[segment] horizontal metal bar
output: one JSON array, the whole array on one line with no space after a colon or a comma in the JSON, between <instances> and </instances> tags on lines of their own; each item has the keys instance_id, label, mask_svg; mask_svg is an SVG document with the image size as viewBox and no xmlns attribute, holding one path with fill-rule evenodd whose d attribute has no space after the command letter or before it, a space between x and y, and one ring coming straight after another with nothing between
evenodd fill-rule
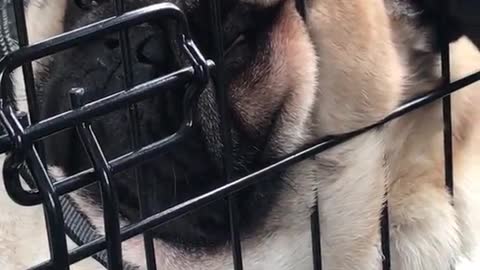
<instances>
[{"instance_id":1,"label":"horizontal metal bar","mask_svg":"<svg viewBox=\"0 0 480 270\"><path fill-rule=\"evenodd\" d=\"M184 127L174 134L162 140L126 154L110 161L111 170L113 174L117 174L123 171L134 167L146 162L171 148L175 146L182 141L188 136L190 129L189 127ZM54 184L58 194L63 195L84 187L95 182L95 175L93 169L89 169L66 178Z\"/></svg>"},{"instance_id":2,"label":"horizontal metal bar","mask_svg":"<svg viewBox=\"0 0 480 270\"><path fill-rule=\"evenodd\" d=\"M190 32L185 15L178 7L170 3L155 4L122 14L122 15L105 19L101 21L64 33L38 43L17 50L12 53L5 56L0 62L0 69L3 73L6 71L10 71L18 67L24 63L34 61L79 45L86 42L94 40L106 35L120 31L126 28L144 23L150 21L156 21L165 20L165 18L172 19L179 23L181 33L187 40L191 39Z\"/></svg>"},{"instance_id":3,"label":"horizontal metal bar","mask_svg":"<svg viewBox=\"0 0 480 270\"><path fill-rule=\"evenodd\" d=\"M181 129L172 135L164 139L121 156L114 159L109 162L110 168L112 174L117 174L123 171L142 164L166 152L173 147L186 138L191 130L191 126L184 125ZM97 175L92 168L89 169L56 181L53 185L57 194L61 196L92 184L97 181ZM18 205L29 206L37 205L42 203L42 197L40 193L32 191L24 191L27 193L25 197L27 199L17 198L13 198ZM9 177L12 178L16 176L16 172L11 172L8 170L4 170L4 173L9 173ZM11 186L6 190L14 190ZM18 193L24 190L22 189L21 191L17 190Z\"/></svg>"},{"instance_id":4,"label":"horizontal metal bar","mask_svg":"<svg viewBox=\"0 0 480 270\"><path fill-rule=\"evenodd\" d=\"M143 100L158 94L163 91L170 90L174 87L192 82L194 71L193 67L187 67L160 78L155 79L139 85L129 90L125 90L87 104L79 108L62 113L41 121L35 124L25 128L24 135L24 140L31 142L38 140L67 128L77 125L84 121L88 120L121 108L129 104ZM7 138L3 137L0 141L0 147L2 153L12 149L12 142ZM214 62L209 62L212 67Z\"/></svg>"}]
</instances>

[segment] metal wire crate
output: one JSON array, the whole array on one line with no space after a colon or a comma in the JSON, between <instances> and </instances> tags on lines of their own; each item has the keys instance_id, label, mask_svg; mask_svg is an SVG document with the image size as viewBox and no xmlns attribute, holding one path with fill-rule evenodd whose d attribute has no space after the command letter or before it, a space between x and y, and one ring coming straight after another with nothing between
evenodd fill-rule
<instances>
[{"instance_id":1,"label":"metal wire crate","mask_svg":"<svg viewBox=\"0 0 480 270\"><path fill-rule=\"evenodd\" d=\"M451 103L449 95L480 79L480 71L455 82L450 82L449 44L445 34L442 50L442 73L444 85L405 103L381 121L353 132L330 136L272 163L249 175L238 179L232 179L232 145L229 123L228 106L229 102L223 86L224 68L220 0L210 0L211 24L216 50L215 59L206 60L191 38L186 16L176 5L164 3L126 12L124 1L115 0L116 16L32 45L28 44L23 1L13 1L13 5L17 28L19 49L8 53L0 62L0 88L5 89L10 87L9 74L18 67L23 67L30 115L18 111L12 103L13 97L2 92L0 108L0 120L6 133L0 137L0 153L9 153L4 166L5 186L12 199L20 205L29 206L43 204L47 219L51 259L30 269L68 269L70 265L92 255L109 269L132 269L122 261L121 242L144 233L148 269L156 269L153 240L149 230L215 201L227 198L228 203L234 270L243 269L241 247L237 225L239 216L236 210L235 193L262 180L262 176L272 173L343 143L359 135L377 128L392 120L443 98L446 183L453 195L452 139ZM141 221L121 228L118 219L118 206L115 192L111 185L111 177L119 172L136 167L145 160L162 154L187 138L192 127L192 114L196 98L206 86L211 73L215 73L218 102L222 125L224 186L153 215L147 216L146 202L139 202L143 216ZM84 90L80 88L71 90L72 110L44 120L37 119L38 103L34 87L32 61L59 52L112 33L119 33L125 79L125 90L91 102L85 102ZM169 74L139 85L134 85L127 32L130 27L159 18L173 20L178 26L177 41L190 65ZM146 146L140 146L138 140L137 102L147 99L174 86L187 84L192 86L186 90L184 117L182 127L169 137ZM76 128L79 135L93 165L91 169L69 176L61 182L54 182L49 175L42 159L41 139L67 128ZM64 195L95 182L100 183L102 195L106 232L105 237L93 234L75 235L71 229L71 221L80 217L71 215L71 202ZM132 142L132 151L113 160L107 160L89 122L94 118L122 108L128 108ZM314 269L322 269L319 216L316 209L311 218ZM388 206L385 206L382 224L382 247L385 258L383 268L390 269L388 218ZM81 246L69 253L66 243L67 234ZM297 0L297 9L303 17L307 16L304 0ZM20 175L26 180L33 189L27 192L21 184ZM141 170L136 170L136 179L142 192ZM438 26L445 29L445 20L439 18Z\"/></svg>"}]
</instances>

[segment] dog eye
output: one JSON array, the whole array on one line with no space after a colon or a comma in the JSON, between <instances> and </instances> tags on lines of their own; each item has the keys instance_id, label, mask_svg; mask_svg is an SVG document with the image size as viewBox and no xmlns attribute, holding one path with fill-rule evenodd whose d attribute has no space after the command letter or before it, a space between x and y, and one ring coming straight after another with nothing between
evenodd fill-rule
<instances>
[{"instance_id":1,"label":"dog eye","mask_svg":"<svg viewBox=\"0 0 480 270\"><path fill-rule=\"evenodd\" d=\"M246 43L247 39L245 34L240 34L227 46L225 52L224 50L224 55L227 56L236 48Z\"/></svg>"}]
</instances>

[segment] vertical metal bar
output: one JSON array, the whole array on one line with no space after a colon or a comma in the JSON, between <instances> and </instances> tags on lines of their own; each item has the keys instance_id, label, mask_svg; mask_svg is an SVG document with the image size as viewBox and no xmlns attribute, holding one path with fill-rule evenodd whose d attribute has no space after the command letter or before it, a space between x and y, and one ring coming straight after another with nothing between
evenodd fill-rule
<instances>
[{"instance_id":1,"label":"vertical metal bar","mask_svg":"<svg viewBox=\"0 0 480 270\"><path fill-rule=\"evenodd\" d=\"M119 34L121 47L122 59L122 63L124 72L124 76L126 87L129 88L133 85L133 77L132 64L130 52L130 40L128 35L129 29L122 29ZM115 0L114 5L115 3L115 11L117 16L121 15L126 11L125 2L124 0Z\"/></svg>"},{"instance_id":2,"label":"vertical metal bar","mask_svg":"<svg viewBox=\"0 0 480 270\"><path fill-rule=\"evenodd\" d=\"M391 268L390 238L389 221L389 212L388 201L386 201L383 209L381 223L381 238L383 258L382 269L385 270L390 270Z\"/></svg>"},{"instance_id":3,"label":"vertical metal bar","mask_svg":"<svg viewBox=\"0 0 480 270\"><path fill-rule=\"evenodd\" d=\"M210 13L213 36L213 41L215 45L215 50L216 76L215 83L217 99L221 122L221 129L223 145L223 174L226 182L230 182L232 180L231 176L232 168L232 145L229 109L228 110L229 100L225 85L224 65L223 28L221 17L221 0L210 0ZM235 196L228 196L228 206L230 227L232 247L234 270L243 270L242 254L238 224L238 217L237 202Z\"/></svg>"},{"instance_id":4,"label":"vertical metal bar","mask_svg":"<svg viewBox=\"0 0 480 270\"><path fill-rule=\"evenodd\" d=\"M312 241L313 263L313 269L316 270L322 270L321 244L320 222L319 212L318 205L318 201L316 201L316 203L314 207L314 210L311 216L311 229Z\"/></svg>"},{"instance_id":5,"label":"vertical metal bar","mask_svg":"<svg viewBox=\"0 0 480 270\"><path fill-rule=\"evenodd\" d=\"M28 152L27 162L32 169L32 173L35 177L39 190L44 197L44 213L46 221L49 243L49 247L51 260L56 269L61 270L69 270L68 252L62 210L58 195L55 190L43 165L38 151L34 147Z\"/></svg>"},{"instance_id":6,"label":"vertical metal bar","mask_svg":"<svg viewBox=\"0 0 480 270\"><path fill-rule=\"evenodd\" d=\"M311 232L312 242L313 264L313 270L322 270L323 267L322 262L321 234L320 221L318 202L318 198L316 198L313 214L312 212L311 217ZM307 13L305 0L296 0L296 8L298 12L306 24L306 17ZM313 160L317 157L313 156Z\"/></svg>"},{"instance_id":7,"label":"vertical metal bar","mask_svg":"<svg viewBox=\"0 0 480 270\"><path fill-rule=\"evenodd\" d=\"M42 162L44 155L43 143L39 142L33 148L30 158L30 163L37 176L37 180L35 184L44 197L43 209L46 223L51 260L57 269L69 269L68 256L63 220L63 216L59 199L51 183L47 173L43 167ZM27 100L28 112L31 124L39 123L39 111L37 95L35 89L33 66L31 62L22 65L23 78ZM18 39L20 49L21 48L29 45L28 31L27 27L25 11L25 2L22 0L13 0L13 5L16 28Z\"/></svg>"},{"instance_id":8,"label":"vertical metal bar","mask_svg":"<svg viewBox=\"0 0 480 270\"><path fill-rule=\"evenodd\" d=\"M40 122L40 113L38 103L37 94L35 89L35 85L33 67L32 63L29 62L22 65L23 78L24 82L26 95L27 99L27 104L30 122L33 124ZM28 31L27 27L25 11L25 1L21 1L13 0L14 15L15 19L17 33L19 45L20 48L24 47L29 45ZM39 154L43 161L45 156L45 151L44 146L42 142L35 143Z\"/></svg>"},{"instance_id":9,"label":"vertical metal bar","mask_svg":"<svg viewBox=\"0 0 480 270\"><path fill-rule=\"evenodd\" d=\"M442 103L444 131L444 159L445 181L446 186L452 198L451 202L453 205L454 188L453 155L453 145L452 122L452 112L451 95L449 95L444 98ZM448 17L450 5L448 1L442 0L440 3L441 13L439 17L438 27L437 31L440 39L441 61L441 66L442 84L445 86L451 84L450 67L450 46L449 37L450 33L447 31L448 27ZM455 264L450 266L452 270L456 268Z\"/></svg>"},{"instance_id":10,"label":"vertical metal bar","mask_svg":"<svg viewBox=\"0 0 480 270\"><path fill-rule=\"evenodd\" d=\"M34 77L32 63L27 63L22 66L23 73L28 106L29 112L29 116L32 123L36 123L40 120L38 119L39 113L38 103L34 82ZM14 0L13 3L16 26L18 36L19 46L24 47L29 44L25 13L24 1L20 0L21 1Z\"/></svg>"},{"instance_id":11,"label":"vertical metal bar","mask_svg":"<svg viewBox=\"0 0 480 270\"><path fill-rule=\"evenodd\" d=\"M120 39L125 88L129 89L133 86L134 82L130 49L129 29L120 30ZM140 212L140 216L142 219L151 214L151 210L148 204L147 197L145 193L149 188L145 186L144 177L142 176L142 172L138 167L134 167L134 176L137 186L137 190ZM138 109L136 104L130 104L128 108L128 116L130 136L130 142L132 150L136 149L140 146L139 137L140 137L139 130L140 130L138 121L139 117ZM155 246L154 248L153 236L150 231L145 231L143 235L147 269L152 270L156 269ZM116 15L118 16L122 14L126 11L125 2L124 0L115 0L114 4L115 4Z\"/></svg>"},{"instance_id":12,"label":"vertical metal bar","mask_svg":"<svg viewBox=\"0 0 480 270\"><path fill-rule=\"evenodd\" d=\"M451 106L451 96L449 95L443 99L443 112L444 134L444 146L445 178L446 186L453 197L454 194L453 159L453 146ZM442 83L447 86L451 81L450 68L449 33L447 31L448 27L448 23L447 19L449 8L447 1L443 0L441 2L442 13L439 19L438 27L438 31L441 44L441 63Z\"/></svg>"},{"instance_id":13,"label":"vertical metal bar","mask_svg":"<svg viewBox=\"0 0 480 270\"><path fill-rule=\"evenodd\" d=\"M118 202L112 180L113 179L110 167L106 158L103 153L90 124L85 122L77 126L77 130L85 149L94 167L95 172L99 178L101 192L103 205L103 210L105 229L105 234L107 246L108 266L108 270L119 270L123 269L122 250L122 241L120 235L119 209ZM84 89L72 89L71 93L71 102L74 109L78 108L84 105Z\"/></svg>"},{"instance_id":14,"label":"vertical metal bar","mask_svg":"<svg viewBox=\"0 0 480 270\"><path fill-rule=\"evenodd\" d=\"M59 197L52 183L35 146L30 146L29 149L23 149L26 156L26 161L35 177L39 191L43 196L44 201L43 205L49 243L49 248L51 260L57 269L69 270L68 254L62 209L60 204ZM15 134L19 135L24 133L23 127L29 123L25 116L18 121L12 107L10 107L10 112L4 115L8 117L12 129ZM13 153L14 157L17 153Z\"/></svg>"}]
</instances>

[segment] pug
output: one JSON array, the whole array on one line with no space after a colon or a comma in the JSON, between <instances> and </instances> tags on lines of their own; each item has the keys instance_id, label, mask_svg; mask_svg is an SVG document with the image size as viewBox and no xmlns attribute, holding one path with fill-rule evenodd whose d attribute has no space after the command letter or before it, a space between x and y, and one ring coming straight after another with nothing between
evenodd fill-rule
<instances>
[{"instance_id":1,"label":"pug","mask_svg":"<svg viewBox=\"0 0 480 270\"><path fill-rule=\"evenodd\" d=\"M306 17L301 16L294 0L222 0L225 92L230 102L228 109L232 139L232 178L237 179L327 136L350 132L380 121L408 100L442 85L440 58L441 39L450 40L451 79L456 80L480 70L479 51L464 34L456 16L447 16L449 29L438 29L440 10L436 2L423 0L306 0ZM389 204L391 267L396 270L447 270L473 255L478 242L480 194L480 128L477 124L480 117L480 85L475 83L452 95L454 197L445 186L442 102L435 102L267 177L236 195L244 269L304 270L313 268L310 217L318 201L323 270L362 270L381 269L383 257L381 246L381 220L385 202ZM154 214L223 185L222 140L216 79L213 75L207 86L199 96L194 109L193 134L170 151L141 165L140 180L147 189L140 193ZM69 89L83 87L89 102L125 89L119 37L110 35L34 62L41 120L71 109ZM208 270L233 269L228 214L225 201L219 201L152 230L157 268L171 270ZM41 207L22 208L12 203L3 192L0 222L0 257L5 269L24 269L49 257ZM185 65L176 54L178 45L170 43L173 28L160 22L134 26L129 31L134 85L139 84L177 70ZM27 7L27 25L31 44L115 15L112 1L95 1L92 9L82 9L69 0L31 0ZM177 131L182 122L184 87L180 86L138 104L139 144L144 145L160 140ZM75 130L70 129L47 138L45 144L47 161L53 178L62 178L92 167ZM93 129L108 160L131 151L127 110L119 110L93 120ZM206 58L213 59L216 51L212 37L208 0L170 0L185 12L195 42ZM131 170L114 176L122 226L141 220L135 172ZM104 232L101 193L95 184L69 194L100 233ZM122 243L123 259L141 269L146 269L143 238L138 236ZM12 76L20 109L26 110L21 73L18 69ZM126 9L131 10L168 1L126 0ZM72 269L104 269L89 258L73 265Z\"/></svg>"}]
</instances>

